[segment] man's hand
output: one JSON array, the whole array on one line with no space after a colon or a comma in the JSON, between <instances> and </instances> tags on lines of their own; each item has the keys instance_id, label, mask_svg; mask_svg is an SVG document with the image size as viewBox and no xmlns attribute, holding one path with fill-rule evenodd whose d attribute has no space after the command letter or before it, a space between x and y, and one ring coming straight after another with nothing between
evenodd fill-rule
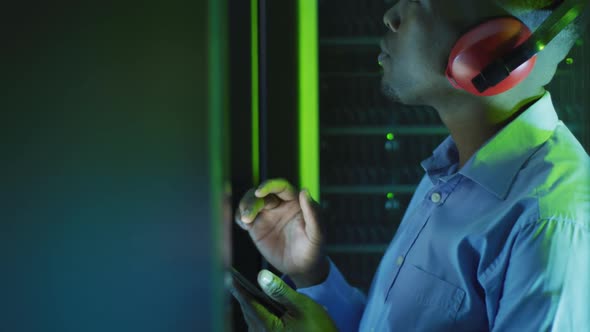
<instances>
[{"instance_id":1,"label":"man's hand","mask_svg":"<svg viewBox=\"0 0 590 332\"><path fill-rule=\"evenodd\" d=\"M240 304L246 321L250 331L283 331L328 332L337 331L336 326L324 308L305 295L299 294L278 277L266 270L262 270L258 276L258 281L263 291L273 299L286 307L287 311L282 317L278 317L272 314L263 306L255 300L242 288L234 281L230 289L232 294Z\"/></svg>"},{"instance_id":2,"label":"man's hand","mask_svg":"<svg viewBox=\"0 0 590 332\"><path fill-rule=\"evenodd\" d=\"M280 271L291 278L299 288L309 287L320 283L327 277L329 269L329 263L323 251L324 239L318 218L318 207L307 191L298 192L289 182L283 179L272 179L264 182L256 189L252 189L245 194L235 214L235 220L237 224L248 232L257 248L267 261Z\"/></svg>"}]
</instances>

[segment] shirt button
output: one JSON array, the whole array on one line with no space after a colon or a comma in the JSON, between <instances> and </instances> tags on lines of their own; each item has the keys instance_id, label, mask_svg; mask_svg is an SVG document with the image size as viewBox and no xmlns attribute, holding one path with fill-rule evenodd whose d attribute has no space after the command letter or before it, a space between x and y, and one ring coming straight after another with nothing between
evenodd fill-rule
<instances>
[{"instance_id":1,"label":"shirt button","mask_svg":"<svg viewBox=\"0 0 590 332\"><path fill-rule=\"evenodd\" d=\"M441 197L440 193L436 192L431 195L431 201L434 203L439 203L441 201Z\"/></svg>"},{"instance_id":2,"label":"shirt button","mask_svg":"<svg viewBox=\"0 0 590 332\"><path fill-rule=\"evenodd\" d=\"M396 259L396 264L399 266L401 266L404 260L404 257L402 256L398 256L397 261Z\"/></svg>"}]
</instances>

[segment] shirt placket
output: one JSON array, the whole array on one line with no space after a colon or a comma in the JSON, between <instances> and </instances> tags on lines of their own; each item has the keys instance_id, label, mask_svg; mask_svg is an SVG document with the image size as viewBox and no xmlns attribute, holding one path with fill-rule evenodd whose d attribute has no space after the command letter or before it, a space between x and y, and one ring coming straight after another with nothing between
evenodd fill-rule
<instances>
[{"instance_id":1,"label":"shirt placket","mask_svg":"<svg viewBox=\"0 0 590 332\"><path fill-rule=\"evenodd\" d=\"M391 266L392 270L387 274L391 277L387 290L384 302L388 302L389 296L398 276L399 272L405 261L405 259L423 230L431 218L433 211L445 201L449 194L444 187L450 187L445 182L441 185L439 181L439 184L431 189L425 196L423 200L417 208L411 218L408 222L408 226L404 234L399 239L398 243L392 246L390 255L393 259L394 264Z\"/></svg>"}]
</instances>

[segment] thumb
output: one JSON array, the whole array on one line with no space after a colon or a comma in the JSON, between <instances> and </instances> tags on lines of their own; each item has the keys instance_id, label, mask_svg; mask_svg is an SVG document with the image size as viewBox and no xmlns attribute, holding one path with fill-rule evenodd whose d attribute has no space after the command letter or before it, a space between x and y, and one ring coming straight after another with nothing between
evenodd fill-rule
<instances>
[{"instance_id":1,"label":"thumb","mask_svg":"<svg viewBox=\"0 0 590 332\"><path fill-rule=\"evenodd\" d=\"M322 234L319 225L318 221L318 217L316 208L316 204L313 200L308 190L307 189L300 192L299 200L305 224L305 232L309 240L316 245L320 245L322 242Z\"/></svg>"},{"instance_id":2,"label":"thumb","mask_svg":"<svg viewBox=\"0 0 590 332\"><path fill-rule=\"evenodd\" d=\"M261 270L258 275L258 282L265 293L275 301L285 306L288 311L297 311L301 301L301 295L294 290L276 275L267 270Z\"/></svg>"}]
</instances>

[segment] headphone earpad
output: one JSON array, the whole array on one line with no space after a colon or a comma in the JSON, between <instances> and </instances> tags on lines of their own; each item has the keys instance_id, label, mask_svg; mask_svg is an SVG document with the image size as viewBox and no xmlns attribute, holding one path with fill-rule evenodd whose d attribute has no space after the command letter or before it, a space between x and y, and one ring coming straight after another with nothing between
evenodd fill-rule
<instances>
[{"instance_id":1,"label":"headphone earpad","mask_svg":"<svg viewBox=\"0 0 590 332\"><path fill-rule=\"evenodd\" d=\"M499 94L509 90L524 80L532 70L536 61L536 55L513 71L505 80L481 93L473 86L472 79L479 75L484 68L495 60L509 53L528 39L532 34L531 30L523 23L515 17L500 17L486 21L467 32L455 44L450 54L446 71L447 78L455 88L464 90L478 96L490 96Z\"/></svg>"}]
</instances>

